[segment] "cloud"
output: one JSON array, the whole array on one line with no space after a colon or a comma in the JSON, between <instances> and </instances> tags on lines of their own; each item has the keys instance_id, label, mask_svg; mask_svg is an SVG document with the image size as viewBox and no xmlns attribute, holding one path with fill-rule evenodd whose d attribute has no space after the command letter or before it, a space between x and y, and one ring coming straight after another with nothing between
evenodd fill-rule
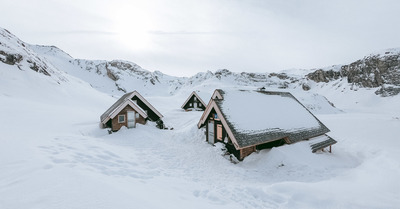
<instances>
[{"instance_id":1,"label":"cloud","mask_svg":"<svg viewBox=\"0 0 400 209\"><path fill-rule=\"evenodd\" d=\"M400 0L370 0L366 1L344 0L330 1L312 0L296 1L252 0L248 1L222 0L187 1L175 0L168 1L156 0L139 1L131 0L100 1L86 0L81 2L44 0L32 1L21 0L17 1L7 1L2 4L5 9L0 20L0 26L10 30L26 42L55 45L78 58L111 59L127 59L140 65L149 70L158 70L176 75L185 71L185 76L200 71L224 68L234 71L269 72L283 70L287 68L311 68L351 62L371 52L400 46L400 28L396 27L400 18Z\"/></svg>"},{"instance_id":2,"label":"cloud","mask_svg":"<svg viewBox=\"0 0 400 209\"><path fill-rule=\"evenodd\" d=\"M68 31L56 31L52 33L62 34L83 35L115 35L118 33L110 31L106 31L88 30L70 30Z\"/></svg>"},{"instance_id":3,"label":"cloud","mask_svg":"<svg viewBox=\"0 0 400 209\"><path fill-rule=\"evenodd\" d=\"M222 32L209 32L203 31L205 32L199 31L148 31L149 34L158 35L213 35L222 34Z\"/></svg>"}]
</instances>

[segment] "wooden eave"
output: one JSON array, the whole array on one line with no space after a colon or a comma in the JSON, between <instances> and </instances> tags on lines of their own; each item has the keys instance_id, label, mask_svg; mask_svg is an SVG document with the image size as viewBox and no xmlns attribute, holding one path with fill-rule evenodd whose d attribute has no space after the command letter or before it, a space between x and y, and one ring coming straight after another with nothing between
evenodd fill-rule
<instances>
[{"instance_id":1,"label":"wooden eave","mask_svg":"<svg viewBox=\"0 0 400 209\"><path fill-rule=\"evenodd\" d=\"M225 119L217 104L216 104L214 100L211 100L203 114L198 124L198 128L201 128L207 120L207 118L213 109L215 110L218 115L219 118L227 133L236 149L242 149L242 147L239 147L239 145L233 133Z\"/></svg>"},{"instance_id":2,"label":"wooden eave","mask_svg":"<svg viewBox=\"0 0 400 209\"><path fill-rule=\"evenodd\" d=\"M213 94L209 102L206 107L206 108L203 113L198 124L198 128L200 128L204 123L207 118L206 118L211 110L210 107L213 102L216 107L216 105L214 101L216 99L221 99L223 98L219 92L219 89L215 89Z\"/></svg>"},{"instance_id":3,"label":"wooden eave","mask_svg":"<svg viewBox=\"0 0 400 209\"><path fill-rule=\"evenodd\" d=\"M289 139L288 140L288 136L284 137L283 138L281 137L266 141L257 143L250 145L239 148L242 149L247 148L259 145L272 142L277 141L282 139L285 140L286 143L289 144L291 143Z\"/></svg>"},{"instance_id":4,"label":"wooden eave","mask_svg":"<svg viewBox=\"0 0 400 209\"><path fill-rule=\"evenodd\" d=\"M122 103L109 114L102 122L104 124L110 119L112 119L122 111L127 105L131 106L134 110L138 112L143 118L147 118L148 117L146 113L137 105L130 99L127 99Z\"/></svg>"},{"instance_id":5,"label":"wooden eave","mask_svg":"<svg viewBox=\"0 0 400 209\"><path fill-rule=\"evenodd\" d=\"M221 89L216 89L213 94L211 98L212 99L223 99L223 97L219 91Z\"/></svg>"}]
</instances>

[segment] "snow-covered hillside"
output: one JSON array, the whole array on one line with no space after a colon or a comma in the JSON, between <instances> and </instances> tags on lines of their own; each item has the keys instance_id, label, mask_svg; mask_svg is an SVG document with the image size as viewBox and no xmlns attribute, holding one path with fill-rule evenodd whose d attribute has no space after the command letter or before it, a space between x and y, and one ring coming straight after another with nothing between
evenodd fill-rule
<instances>
[{"instance_id":1,"label":"snow-covered hillside","mask_svg":"<svg viewBox=\"0 0 400 209\"><path fill-rule=\"evenodd\" d=\"M397 208L400 204L400 154L397 150L400 146L400 96L382 97L375 95L376 88L360 88L354 91L345 79L325 83L298 79L309 72L297 76L289 73L269 74L233 73L225 70L201 73L189 78L179 78L144 70L135 64L123 61L98 61L76 60L56 47L34 46L21 41L4 30L0 30L1 34L0 45L0 116L0 208L197 208ZM263 85L270 89L290 91L302 102L331 130L330 135L339 142L333 146L333 153L322 152L315 154L311 152L309 140L254 153L235 165L225 158L220 144L214 147L205 142L204 130L199 130L196 126L202 112L185 112L179 108L194 89L210 93L216 88L254 89ZM128 91L138 89L164 116L164 122L174 130L159 130L151 123L109 134L98 126L100 115L117 99L112 97L123 94L118 88ZM305 82L311 89L307 91L302 90ZM47 71L36 70L35 65ZM328 100L335 104L336 108L329 104ZM115 82L113 76L120 76ZM11 56L18 58L12 62Z\"/></svg>"}]
</instances>

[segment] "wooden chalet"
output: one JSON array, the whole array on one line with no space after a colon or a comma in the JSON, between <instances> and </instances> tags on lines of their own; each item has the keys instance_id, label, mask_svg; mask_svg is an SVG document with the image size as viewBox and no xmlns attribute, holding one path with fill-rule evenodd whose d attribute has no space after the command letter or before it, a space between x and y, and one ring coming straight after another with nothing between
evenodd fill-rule
<instances>
[{"instance_id":1,"label":"wooden chalet","mask_svg":"<svg viewBox=\"0 0 400 209\"><path fill-rule=\"evenodd\" d=\"M181 107L183 109L187 111L195 110L204 111L206 108L207 104L206 102L210 99L210 95L207 96L207 95L198 91L193 91L186 100ZM203 99L207 99L208 100L203 100Z\"/></svg>"},{"instance_id":2,"label":"wooden chalet","mask_svg":"<svg viewBox=\"0 0 400 209\"><path fill-rule=\"evenodd\" d=\"M318 138L317 142L310 145L313 152L326 148L337 142L325 134L330 130L320 121L291 94L287 92L256 91L242 90L225 90L217 89L212 96L198 124L198 128L205 127L206 132L206 140L211 144L218 142L224 143L228 151L233 154L240 160L242 160L254 151L292 143L313 138Z\"/></svg>"},{"instance_id":3,"label":"wooden chalet","mask_svg":"<svg viewBox=\"0 0 400 209\"><path fill-rule=\"evenodd\" d=\"M142 124L146 124L147 120L157 122L157 126L160 128L163 128L163 123L161 119L164 116L159 112L143 97L136 91L125 94L118 100L106 111L101 115L100 120L100 128L111 128L112 131L117 131L124 126L128 128L135 128L137 123Z\"/></svg>"}]
</instances>

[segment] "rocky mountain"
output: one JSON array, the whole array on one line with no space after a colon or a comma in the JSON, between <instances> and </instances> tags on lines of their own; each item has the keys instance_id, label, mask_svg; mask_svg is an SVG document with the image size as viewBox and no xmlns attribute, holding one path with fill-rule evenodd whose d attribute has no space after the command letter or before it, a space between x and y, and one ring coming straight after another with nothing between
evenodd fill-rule
<instances>
[{"instance_id":1,"label":"rocky mountain","mask_svg":"<svg viewBox=\"0 0 400 209\"><path fill-rule=\"evenodd\" d=\"M249 86L285 89L302 89L306 92L318 87L331 86L340 91L349 90L356 91L360 88L375 89L375 94L383 96L393 96L400 93L400 49L392 49L379 53L370 55L347 65L336 65L331 67L316 69L284 71L277 73L250 73L246 72L238 73L232 72L226 69L198 73L191 77L180 77L170 76L158 71L151 72L142 68L138 65L129 61L117 60L108 61L102 60L93 60L75 59L65 52L54 46L47 46L31 45L23 42L6 30L0 28L0 61L7 64L16 66L21 70L30 69L51 77L61 83L67 81L62 73L66 73L79 78L87 82L94 88L112 95L119 95L132 90L145 90L153 95L175 95L180 89L191 88L198 86L206 86L212 83L227 86ZM221 86L212 86L216 88Z\"/></svg>"},{"instance_id":2,"label":"rocky mountain","mask_svg":"<svg viewBox=\"0 0 400 209\"><path fill-rule=\"evenodd\" d=\"M336 66L329 68L315 70L315 71L306 75L307 78L316 82L324 82L326 83L342 79L346 79L348 83L352 85L353 89L362 88L378 88L375 92L376 94L384 96L392 96L400 93L400 49L389 49L380 53L370 55L346 65Z\"/></svg>"},{"instance_id":3,"label":"rocky mountain","mask_svg":"<svg viewBox=\"0 0 400 209\"><path fill-rule=\"evenodd\" d=\"M66 79L63 75L63 72L61 72L57 69L47 60L42 56L38 54L32 49L30 45L22 41L8 31L4 29L0 28L0 62L17 67L20 70L25 70L29 69L50 77L58 82L66 81Z\"/></svg>"}]
</instances>

